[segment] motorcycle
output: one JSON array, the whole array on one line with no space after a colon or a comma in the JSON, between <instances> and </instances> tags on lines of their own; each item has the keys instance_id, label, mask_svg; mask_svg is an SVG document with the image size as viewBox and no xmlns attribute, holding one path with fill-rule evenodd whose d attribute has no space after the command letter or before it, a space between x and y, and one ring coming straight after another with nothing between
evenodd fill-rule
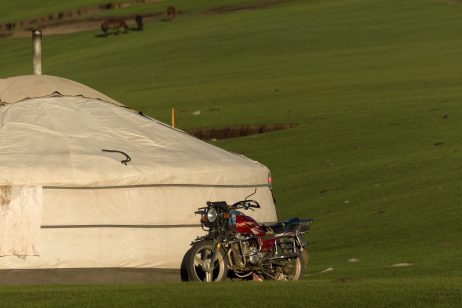
<instances>
[{"instance_id":1,"label":"motorcycle","mask_svg":"<svg viewBox=\"0 0 462 308\"><path fill-rule=\"evenodd\" d=\"M213 202L207 202L207 206L198 209L195 213L201 216L200 220L203 230L209 232L191 243L191 247L186 258L186 269L189 280L209 282L226 280L229 273L231 277L243 279L266 280L297 280L303 277L304 269L308 260L307 247L308 243L302 239L302 235L310 230L311 219L292 218L270 226L260 225L252 218L239 211L240 209L249 210L260 209L260 204L254 200L247 200L248 197L229 206L225 201Z\"/></svg>"}]
</instances>

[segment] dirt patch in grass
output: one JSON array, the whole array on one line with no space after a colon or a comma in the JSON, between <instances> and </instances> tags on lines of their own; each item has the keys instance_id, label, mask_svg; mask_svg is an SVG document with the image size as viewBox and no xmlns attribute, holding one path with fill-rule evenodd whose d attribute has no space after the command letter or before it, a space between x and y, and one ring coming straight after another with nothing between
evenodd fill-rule
<instances>
[{"instance_id":1,"label":"dirt patch in grass","mask_svg":"<svg viewBox=\"0 0 462 308\"><path fill-rule=\"evenodd\" d=\"M231 5L227 5L210 9L208 12L211 13L222 13L220 14L246 10L253 10L257 9L264 8L271 6L288 2L292 1L290 0L262 0L258 1L254 1L247 3Z\"/></svg>"},{"instance_id":2,"label":"dirt patch in grass","mask_svg":"<svg viewBox=\"0 0 462 308\"><path fill-rule=\"evenodd\" d=\"M100 29L103 22L110 19L120 19L125 21L131 30L135 30L136 26L135 18L140 15L142 16L144 21L148 21L156 18L165 14L162 12L151 12L153 13L138 14L134 14L126 15L118 17L114 16L108 17L92 17L84 19L78 20L73 20L58 22L51 24L46 24L41 27L45 34L63 34L79 32ZM15 34L15 36L30 36L30 31L23 31Z\"/></svg>"},{"instance_id":3,"label":"dirt patch in grass","mask_svg":"<svg viewBox=\"0 0 462 308\"><path fill-rule=\"evenodd\" d=\"M292 128L297 126L297 124L290 123L292 124L281 124L259 125L246 125L229 127L221 128L208 128L198 129L187 131L191 134L200 139L205 140L215 140L233 138L241 137L283 130Z\"/></svg>"}]
</instances>

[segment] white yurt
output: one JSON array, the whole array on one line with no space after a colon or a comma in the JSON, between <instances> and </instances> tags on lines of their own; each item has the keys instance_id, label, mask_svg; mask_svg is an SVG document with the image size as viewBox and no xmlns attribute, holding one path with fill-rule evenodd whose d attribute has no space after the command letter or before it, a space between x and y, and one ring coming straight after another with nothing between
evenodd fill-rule
<instances>
[{"instance_id":1,"label":"white yurt","mask_svg":"<svg viewBox=\"0 0 462 308\"><path fill-rule=\"evenodd\" d=\"M22 279L29 282L94 281L156 281L164 279L165 273L178 278L182 260L194 238L204 233L194 212L208 201L220 201L235 202L257 190L253 198L263 205L261 209L251 213L259 222L275 222L277 218L268 179L270 171L258 162L223 150L128 108L95 90L74 81L52 76L30 75L0 79L0 282L15 282Z\"/></svg>"}]
</instances>

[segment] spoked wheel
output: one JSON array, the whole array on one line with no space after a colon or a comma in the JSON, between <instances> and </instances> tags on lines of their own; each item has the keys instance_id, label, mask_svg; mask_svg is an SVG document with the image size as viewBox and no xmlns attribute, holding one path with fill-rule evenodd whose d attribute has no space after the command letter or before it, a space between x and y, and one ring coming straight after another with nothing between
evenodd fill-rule
<instances>
[{"instance_id":1,"label":"spoked wheel","mask_svg":"<svg viewBox=\"0 0 462 308\"><path fill-rule=\"evenodd\" d=\"M287 260L285 265L282 269L284 275L287 280L297 280L302 279L304 274L304 270L307 264L308 260L308 254L305 249L297 258L292 258Z\"/></svg>"},{"instance_id":2,"label":"spoked wheel","mask_svg":"<svg viewBox=\"0 0 462 308\"><path fill-rule=\"evenodd\" d=\"M226 279L228 270L227 260L223 249L219 248L214 261L212 265L212 251L214 243L207 240L195 244L190 250L187 263L187 271L189 280L206 282L221 281Z\"/></svg>"}]
</instances>

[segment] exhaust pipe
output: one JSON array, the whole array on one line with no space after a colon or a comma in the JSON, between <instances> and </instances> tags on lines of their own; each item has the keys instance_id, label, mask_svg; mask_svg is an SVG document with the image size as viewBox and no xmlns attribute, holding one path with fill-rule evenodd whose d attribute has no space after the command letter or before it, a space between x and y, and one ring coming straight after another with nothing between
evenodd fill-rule
<instances>
[{"instance_id":1,"label":"exhaust pipe","mask_svg":"<svg viewBox=\"0 0 462 308\"><path fill-rule=\"evenodd\" d=\"M33 55L33 74L36 75L42 75L42 61L41 57L42 53L41 49L42 38L42 34L41 30L35 29L37 30L32 30L32 35Z\"/></svg>"}]
</instances>

